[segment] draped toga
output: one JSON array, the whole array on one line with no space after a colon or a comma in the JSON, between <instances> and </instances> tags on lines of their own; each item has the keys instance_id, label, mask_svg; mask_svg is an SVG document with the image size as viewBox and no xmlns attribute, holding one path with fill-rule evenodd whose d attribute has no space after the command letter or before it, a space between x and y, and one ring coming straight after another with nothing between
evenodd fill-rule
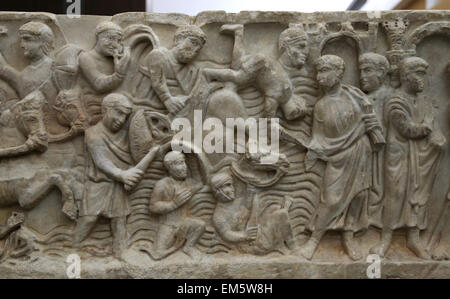
<instances>
[{"instance_id":1,"label":"draped toga","mask_svg":"<svg viewBox=\"0 0 450 299\"><path fill-rule=\"evenodd\" d=\"M404 227L417 227L425 230L427 223L427 211L426 206L431 194L433 183L436 177L440 160L443 153L440 145L445 144L445 139L436 123L433 114L433 107L426 99L422 98L411 100L402 95L398 95L387 101L384 110L384 118L387 131L387 144L385 152L385 177L384 210L389 211L390 219L385 219L385 224L392 230ZM433 130L427 137L422 128L424 124L428 124Z\"/></svg>"},{"instance_id":2,"label":"draped toga","mask_svg":"<svg viewBox=\"0 0 450 299\"><path fill-rule=\"evenodd\" d=\"M337 97L325 96L318 101L314 109L314 115L311 146L324 154L323 159L327 161L322 183L321 201L315 215L321 224L316 223L322 230L324 225L329 229L345 229L357 231L366 227L368 222L367 209L367 200L359 204L356 223L349 223L345 219L353 199L362 192L369 189L371 185L371 168L372 150L369 138L366 133L364 123L362 119L363 113L360 105L365 96L362 92L355 88L348 86L342 86L341 94Z\"/></svg>"}]
</instances>

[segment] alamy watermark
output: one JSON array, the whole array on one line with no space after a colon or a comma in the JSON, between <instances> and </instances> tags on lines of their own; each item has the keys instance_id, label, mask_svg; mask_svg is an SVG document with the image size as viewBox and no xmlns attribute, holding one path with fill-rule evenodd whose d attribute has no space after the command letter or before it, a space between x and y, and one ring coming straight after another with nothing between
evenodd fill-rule
<instances>
[{"instance_id":1,"label":"alamy watermark","mask_svg":"<svg viewBox=\"0 0 450 299\"><path fill-rule=\"evenodd\" d=\"M69 279L77 279L81 278L81 259L79 255L77 254L71 254L67 257L66 262L69 264L66 269L66 274Z\"/></svg>"},{"instance_id":2,"label":"alamy watermark","mask_svg":"<svg viewBox=\"0 0 450 299\"><path fill-rule=\"evenodd\" d=\"M261 157L261 163L266 164L272 164L277 163L279 155L279 118L273 118L269 119L265 118L254 119L256 118L226 118L224 124L221 119L210 117L203 121L202 110L194 110L193 125L188 118L178 118L174 119L171 125L171 129L176 132L171 143L172 150L187 153L203 153L210 154L214 153L263 154ZM186 144L192 144L194 147L187 147Z\"/></svg>"},{"instance_id":3,"label":"alamy watermark","mask_svg":"<svg viewBox=\"0 0 450 299\"><path fill-rule=\"evenodd\" d=\"M81 14L81 0L66 0L67 1L65 2L69 4L66 10L66 13L69 18L80 18Z\"/></svg>"},{"instance_id":4,"label":"alamy watermark","mask_svg":"<svg viewBox=\"0 0 450 299\"><path fill-rule=\"evenodd\" d=\"M381 278L381 258L379 255L375 254L371 254L367 256L366 261L368 263L370 263L366 271L367 277L371 279L380 278Z\"/></svg>"}]
</instances>

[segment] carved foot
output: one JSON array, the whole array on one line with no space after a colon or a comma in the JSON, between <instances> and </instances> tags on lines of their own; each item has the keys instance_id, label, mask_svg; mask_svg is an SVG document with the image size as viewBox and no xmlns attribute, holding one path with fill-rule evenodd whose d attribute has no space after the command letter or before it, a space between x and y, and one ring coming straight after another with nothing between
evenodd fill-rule
<instances>
[{"instance_id":1,"label":"carved foot","mask_svg":"<svg viewBox=\"0 0 450 299\"><path fill-rule=\"evenodd\" d=\"M380 242L374 246L369 250L370 254L375 254L381 256L379 257L384 257L388 249L390 244L389 244L385 242Z\"/></svg>"},{"instance_id":2,"label":"carved foot","mask_svg":"<svg viewBox=\"0 0 450 299\"><path fill-rule=\"evenodd\" d=\"M143 247L139 247L138 250L145 253L149 255L150 258L156 261L162 260L163 259L172 253L172 251L166 251L156 250L153 246L149 247L141 246Z\"/></svg>"},{"instance_id":3,"label":"carved foot","mask_svg":"<svg viewBox=\"0 0 450 299\"><path fill-rule=\"evenodd\" d=\"M300 247L298 251L300 254L300 255L309 260L311 260L317 248L318 244L318 243L316 240L312 239L310 239L306 244Z\"/></svg>"},{"instance_id":4,"label":"carved foot","mask_svg":"<svg viewBox=\"0 0 450 299\"><path fill-rule=\"evenodd\" d=\"M411 250L416 256L422 259L429 259L431 258L429 254L426 251L418 242L412 241L407 241L407 248Z\"/></svg>"},{"instance_id":5,"label":"carved foot","mask_svg":"<svg viewBox=\"0 0 450 299\"><path fill-rule=\"evenodd\" d=\"M66 183L68 176L66 172L62 171L57 171L59 172L50 176L50 180L58 187L62 195L62 199L63 205L62 212L68 216L72 220L76 220L77 214L77 208L74 200L74 196L72 191Z\"/></svg>"},{"instance_id":6,"label":"carved foot","mask_svg":"<svg viewBox=\"0 0 450 299\"><path fill-rule=\"evenodd\" d=\"M450 252L447 251L443 248L439 249L438 249L432 254L431 258L434 260L441 261L446 260L450 260Z\"/></svg>"},{"instance_id":7,"label":"carved foot","mask_svg":"<svg viewBox=\"0 0 450 299\"><path fill-rule=\"evenodd\" d=\"M224 24L220 29L220 33L225 34L235 35L234 34L235 32L239 30L243 30L244 26L241 24Z\"/></svg>"},{"instance_id":8,"label":"carved foot","mask_svg":"<svg viewBox=\"0 0 450 299\"><path fill-rule=\"evenodd\" d=\"M72 200L67 200L66 202L65 200L62 210L62 212L70 218L70 219L75 221L77 217L77 211L78 213L77 207L74 201Z\"/></svg>"},{"instance_id":9,"label":"carved foot","mask_svg":"<svg viewBox=\"0 0 450 299\"><path fill-rule=\"evenodd\" d=\"M190 247L186 248L186 247L182 249L183 252L191 258L195 260L201 260L203 258L203 254L197 249L193 247Z\"/></svg>"},{"instance_id":10,"label":"carved foot","mask_svg":"<svg viewBox=\"0 0 450 299\"><path fill-rule=\"evenodd\" d=\"M362 255L359 250L358 250L354 240L353 237L344 237L343 242L344 247L348 255L352 260L356 261L362 259Z\"/></svg>"},{"instance_id":11,"label":"carved foot","mask_svg":"<svg viewBox=\"0 0 450 299\"><path fill-rule=\"evenodd\" d=\"M65 182L66 178L65 174L61 171L59 172L51 175L50 177L50 181L57 186L60 190L62 194L62 198L63 202L64 202L68 200L74 201L74 197L72 191Z\"/></svg>"}]
</instances>

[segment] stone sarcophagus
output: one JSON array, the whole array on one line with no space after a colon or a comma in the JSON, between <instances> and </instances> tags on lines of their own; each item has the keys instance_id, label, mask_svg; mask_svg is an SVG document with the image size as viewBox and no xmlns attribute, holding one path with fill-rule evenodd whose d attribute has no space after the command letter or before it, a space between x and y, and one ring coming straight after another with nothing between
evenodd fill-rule
<instances>
[{"instance_id":1,"label":"stone sarcophagus","mask_svg":"<svg viewBox=\"0 0 450 299\"><path fill-rule=\"evenodd\" d=\"M79 263L81 277L225 278L371 277L370 273L384 277L450 277L449 151L450 99L450 11L352 12L327 13L245 12L233 14L217 11L191 16L176 14L125 13L109 17L83 16L77 18L39 13L0 13L0 277L68 277L71 263Z\"/></svg>"}]
</instances>

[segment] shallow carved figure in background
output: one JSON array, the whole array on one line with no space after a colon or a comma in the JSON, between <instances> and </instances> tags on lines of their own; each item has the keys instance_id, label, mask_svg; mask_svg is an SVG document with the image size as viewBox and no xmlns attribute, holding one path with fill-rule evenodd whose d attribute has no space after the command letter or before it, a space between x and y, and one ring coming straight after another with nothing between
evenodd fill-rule
<instances>
[{"instance_id":1,"label":"shallow carved figure in background","mask_svg":"<svg viewBox=\"0 0 450 299\"><path fill-rule=\"evenodd\" d=\"M243 252L258 254L265 254L276 251L282 253L286 252L286 246L292 250L296 247L289 221L288 211L289 205L285 203L278 203L272 200L265 201L263 207L252 191L248 192L246 197L236 198L236 194L232 174L223 170L212 177L210 182L213 193L217 203L213 216L213 224L222 239L227 242L234 244Z\"/></svg>"},{"instance_id":2,"label":"shallow carved figure in background","mask_svg":"<svg viewBox=\"0 0 450 299\"><path fill-rule=\"evenodd\" d=\"M385 101L393 94L393 89L389 86L388 77L390 66L389 62L386 57L376 53L365 53L359 57L360 80L361 88L373 102L374 107L374 111L381 125L383 126L383 109ZM373 169L372 184L369 199L369 213L372 223L377 226L381 226L382 199L384 188L383 182L384 162L384 150L373 154L373 161L372 165Z\"/></svg>"},{"instance_id":3,"label":"shallow carved figure in background","mask_svg":"<svg viewBox=\"0 0 450 299\"><path fill-rule=\"evenodd\" d=\"M293 95L300 104L309 107L313 106L315 104L318 94L318 89L317 84L310 71L306 68L306 64L310 51L307 34L304 30L302 24L296 24L281 32L279 39L279 49L282 54L279 57L278 61L286 73L287 73L292 85Z\"/></svg>"},{"instance_id":4,"label":"shallow carved figure in background","mask_svg":"<svg viewBox=\"0 0 450 299\"><path fill-rule=\"evenodd\" d=\"M247 54L244 45L244 26L241 24L222 25L221 32L225 34L233 34L235 39L231 67L230 69L204 69L205 74L210 81L216 80L222 82L233 82L238 87L243 87L253 85L262 91L264 98L265 117L270 118L275 117L280 106L286 119L291 120L304 117L307 111L304 99L293 97L293 92L291 83L287 75L278 62L258 54Z\"/></svg>"},{"instance_id":5,"label":"shallow carved figure in background","mask_svg":"<svg viewBox=\"0 0 450 299\"><path fill-rule=\"evenodd\" d=\"M200 253L196 247L197 242L205 231L205 225L204 221L190 216L187 204L193 196L202 186L188 178L188 171L184 153L173 151L166 154L164 161L164 165L168 171L170 176L162 179L156 183L150 201L149 208L150 212L159 215L159 225L155 240L150 250L145 249L154 259L159 260L166 257L182 247L182 251L189 256L193 258L200 257Z\"/></svg>"},{"instance_id":6,"label":"shallow carved figure in background","mask_svg":"<svg viewBox=\"0 0 450 299\"><path fill-rule=\"evenodd\" d=\"M359 89L341 84L345 67L344 61L340 57L332 55L324 55L316 61L317 75L317 80L324 93L323 97L319 99L314 108L314 118L310 148L315 151L317 156L326 162L326 168L323 176L321 199L314 218L312 219L314 228L312 235L306 244L302 246L300 252L306 259L311 259L324 233L329 229L338 229L343 231L343 244L349 256L355 261L363 257L357 248L354 239L354 233L368 227L367 203L371 181L372 144L368 134L379 125L375 114L364 112L364 105L368 105L366 96ZM313 159L314 153L310 150L307 159Z\"/></svg>"},{"instance_id":7,"label":"shallow carved figure in background","mask_svg":"<svg viewBox=\"0 0 450 299\"><path fill-rule=\"evenodd\" d=\"M111 219L111 227L113 238L113 252L115 257L120 258L127 244L126 218L130 211L125 185L132 187L139 183L144 171L132 166L133 162L129 149L128 133L125 127L128 118L132 111L132 104L128 98L120 94L110 94L104 98L102 105L103 120L85 132L85 140L87 159L84 195L81 203L80 214L74 234L74 246L81 246L81 242L88 236L100 216Z\"/></svg>"},{"instance_id":8,"label":"shallow carved figure in background","mask_svg":"<svg viewBox=\"0 0 450 299\"><path fill-rule=\"evenodd\" d=\"M130 62L130 50L122 45L123 32L120 26L111 22L102 22L96 28L95 32L96 40L96 44L92 50L80 54L79 61L80 68L84 78L81 82L81 86L83 90L83 97L86 108L94 124L101 119L101 109L102 99L109 93L117 89L123 81L127 72Z\"/></svg>"},{"instance_id":9,"label":"shallow carved figure in background","mask_svg":"<svg viewBox=\"0 0 450 299\"><path fill-rule=\"evenodd\" d=\"M48 138L44 125L42 108L45 102L45 95L39 90L50 80L51 74L52 60L49 56L54 46L54 36L52 31L47 25L37 22L29 22L20 27L19 32L21 42L19 43L24 52L24 56L30 61L29 65L19 72L9 65L0 53L0 78L9 84L17 93L21 100L11 108L15 123L20 132L28 139L24 144L16 147L0 149L0 158L23 155L35 151L46 151L48 144Z\"/></svg>"},{"instance_id":10,"label":"shallow carved figure in background","mask_svg":"<svg viewBox=\"0 0 450 299\"><path fill-rule=\"evenodd\" d=\"M152 82L152 86L161 101L172 115L175 115L185 107L198 76L199 69L195 66L192 63L203 47L206 41L206 36L200 28L194 25L186 25L177 29L174 36L174 45L170 50L162 47L152 50L146 59Z\"/></svg>"},{"instance_id":11,"label":"shallow carved figure in background","mask_svg":"<svg viewBox=\"0 0 450 299\"><path fill-rule=\"evenodd\" d=\"M386 102L384 110L384 119L387 130L387 144L385 154L385 189L383 203L383 229L380 243L371 249L371 252L384 256L391 242L393 230L401 228L407 228L407 247L419 257L424 258L429 257L419 241L420 230L427 229L427 206L438 170L438 166L442 157L443 147L446 141L437 124L431 101L422 94L425 88L428 63L422 59L417 57L404 58L400 65L400 75L401 87L398 93Z\"/></svg>"}]
</instances>

